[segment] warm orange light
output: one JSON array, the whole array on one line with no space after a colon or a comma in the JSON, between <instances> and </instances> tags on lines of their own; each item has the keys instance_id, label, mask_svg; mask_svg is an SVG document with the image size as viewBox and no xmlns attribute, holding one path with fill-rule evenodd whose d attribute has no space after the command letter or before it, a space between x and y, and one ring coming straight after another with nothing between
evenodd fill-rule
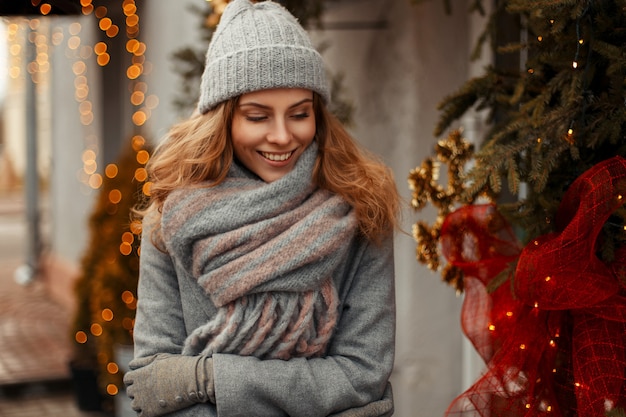
<instances>
[{"instance_id":1,"label":"warm orange light","mask_svg":"<svg viewBox=\"0 0 626 417\"><path fill-rule=\"evenodd\" d=\"M51 12L52 8L51 4L45 3L40 6L40 11L42 15L47 15Z\"/></svg>"},{"instance_id":2,"label":"warm orange light","mask_svg":"<svg viewBox=\"0 0 626 417\"><path fill-rule=\"evenodd\" d=\"M108 53L106 53L97 57L97 62L99 66L106 66L110 61L110 57Z\"/></svg>"},{"instance_id":3,"label":"warm orange light","mask_svg":"<svg viewBox=\"0 0 626 417\"><path fill-rule=\"evenodd\" d=\"M99 42L94 45L94 53L96 53L96 55L101 55L107 52L107 44L103 42Z\"/></svg>"},{"instance_id":4,"label":"warm orange light","mask_svg":"<svg viewBox=\"0 0 626 417\"><path fill-rule=\"evenodd\" d=\"M146 141L144 137L140 135L134 135L132 139L132 146L133 150L138 151L142 149L145 145Z\"/></svg>"},{"instance_id":5,"label":"warm orange light","mask_svg":"<svg viewBox=\"0 0 626 417\"><path fill-rule=\"evenodd\" d=\"M104 309L101 314L104 321L112 321L114 317L112 310L108 309Z\"/></svg>"},{"instance_id":6,"label":"warm orange light","mask_svg":"<svg viewBox=\"0 0 626 417\"><path fill-rule=\"evenodd\" d=\"M112 362L111 362L107 364L107 371L111 374L115 374L119 372L119 367L116 363Z\"/></svg>"},{"instance_id":7,"label":"warm orange light","mask_svg":"<svg viewBox=\"0 0 626 417\"><path fill-rule=\"evenodd\" d=\"M86 163L90 161L94 161L96 158L96 154L93 150L89 149L86 149L82 154L82 159L83 163Z\"/></svg>"},{"instance_id":8,"label":"warm orange light","mask_svg":"<svg viewBox=\"0 0 626 417\"><path fill-rule=\"evenodd\" d=\"M119 171L117 165L115 164L110 164L106 166L105 171L105 175L109 178L115 178L118 174Z\"/></svg>"},{"instance_id":9,"label":"warm orange light","mask_svg":"<svg viewBox=\"0 0 626 417\"><path fill-rule=\"evenodd\" d=\"M133 243L135 239L134 235L130 232L124 232L122 235L122 241L127 243L131 244Z\"/></svg>"},{"instance_id":10,"label":"warm orange light","mask_svg":"<svg viewBox=\"0 0 626 417\"><path fill-rule=\"evenodd\" d=\"M136 91L131 94L131 96L130 100L133 105L137 106L141 105L144 101L145 97L144 93L139 91Z\"/></svg>"},{"instance_id":11,"label":"warm orange light","mask_svg":"<svg viewBox=\"0 0 626 417\"><path fill-rule=\"evenodd\" d=\"M111 27L106 30L106 34L109 38L113 38L118 35L119 31L119 27L116 25L112 25Z\"/></svg>"},{"instance_id":12,"label":"warm orange light","mask_svg":"<svg viewBox=\"0 0 626 417\"><path fill-rule=\"evenodd\" d=\"M125 15L128 16L136 13L137 9L136 5L134 4L130 4L130 3L123 6L123 10Z\"/></svg>"},{"instance_id":13,"label":"warm orange light","mask_svg":"<svg viewBox=\"0 0 626 417\"><path fill-rule=\"evenodd\" d=\"M99 336L102 335L103 331L101 325L97 323L93 323L95 324L92 324L90 329L91 333L95 336Z\"/></svg>"},{"instance_id":14,"label":"warm orange light","mask_svg":"<svg viewBox=\"0 0 626 417\"><path fill-rule=\"evenodd\" d=\"M98 174L94 174L89 177L89 182L88 180L89 186L93 189L99 189L102 185L103 181L102 176Z\"/></svg>"},{"instance_id":15,"label":"warm orange light","mask_svg":"<svg viewBox=\"0 0 626 417\"><path fill-rule=\"evenodd\" d=\"M112 396L113 396L117 395L119 391L117 387L113 384L109 384L106 389L108 394Z\"/></svg>"},{"instance_id":16,"label":"warm orange light","mask_svg":"<svg viewBox=\"0 0 626 417\"><path fill-rule=\"evenodd\" d=\"M135 52L135 56L136 54L137 56L145 54L147 47L146 49L146 44L142 42L140 42L138 48Z\"/></svg>"},{"instance_id":17,"label":"warm orange light","mask_svg":"<svg viewBox=\"0 0 626 417\"><path fill-rule=\"evenodd\" d=\"M86 161L83 166L83 170L84 170L86 174L91 175L95 173L97 169L97 164L95 160L90 160L92 161Z\"/></svg>"},{"instance_id":18,"label":"warm orange light","mask_svg":"<svg viewBox=\"0 0 626 417\"><path fill-rule=\"evenodd\" d=\"M140 76L142 71L140 66L135 64L130 66L129 66L127 70L127 77L132 80L136 79Z\"/></svg>"},{"instance_id":19,"label":"warm orange light","mask_svg":"<svg viewBox=\"0 0 626 417\"><path fill-rule=\"evenodd\" d=\"M130 14L132 15L127 16L126 21L127 26L136 26L139 22L139 16L135 14Z\"/></svg>"},{"instance_id":20,"label":"warm orange light","mask_svg":"<svg viewBox=\"0 0 626 417\"><path fill-rule=\"evenodd\" d=\"M135 298L132 292L127 290L123 292L121 297L123 302L126 304L128 304L132 303L135 299Z\"/></svg>"},{"instance_id":21,"label":"warm orange light","mask_svg":"<svg viewBox=\"0 0 626 417\"><path fill-rule=\"evenodd\" d=\"M120 245L120 253L125 256L127 256L131 254L132 252L132 247L129 243L125 242L122 242Z\"/></svg>"},{"instance_id":22,"label":"warm orange light","mask_svg":"<svg viewBox=\"0 0 626 417\"><path fill-rule=\"evenodd\" d=\"M147 171L145 168L140 168L135 171L135 176L134 176L137 181L142 182L146 180L148 176Z\"/></svg>"},{"instance_id":23,"label":"warm orange light","mask_svg":"<svg viewBox=\"0 0 626 417\"><path fill-rule=\"evenodd\" d=\"M133 53L138 49L139 45L139 41L135 39L130 39L126 44L126 48L127 52L132 53Z\"/></svg>"},{"instance_id":24,"label":"warm orange light","mask_svg":"<svg viewBox=\"0 0 626 417\"><path fill-rule=\"evenodd\" d=\"M95 9L95 13L94 13L97 18L101 19L105 17L107 13L107 8L104 6L100 6Z\"/></svg>"},{"instance_id":25,"label":"warm orange light","mask_svg":"<svg viewBox=\"0 0 626 417\"><path fill-rule=\"evenodd\" d=\"M92 108L92 103L89 101L84 101L79 104L79 113L82 115L86 115L92 113L93 107Z\"/></svg>"},{"instance_id":26,"label":"warm orange light","mask_svg":"<svg viewBox=\"0 0 626 417\"><path fill-rule=\"evenodd\" d=\"M136 158L137 162L141 164L145 164L148 162L149 158L149 154L148 152L144 150L140 150L137 154Z\"/></svg>"},{"instance_id":27,"label":"warm orange light","mask_svg":"<svg viewBox=\"0 0 626 417\"><path fill-rule=\"evenodd\" d=\"M122 194L119 189L114 189L109 192L109 201L114 204L119 204L122 198Z\"/></svg>"},{"instance_id":28,"label":"warm orange light","mask_svg":"<svg viewBox=\"0 0 626 417\"><path fill-rule=\"evenodd\" d=\"M149 196L151 195L151 190L152 182L149 181L149 182L144 183L143 187L142 185L142 191L144 195Z\"/></svg>"},{"instance_id":29,"label":"warm orange light","mask_svg":"<svg viewBox=\"0 0 626 417\"><path fill-rule=\"evenodd\" d=\"M82 331L78 331L75 335L75 339L77 343L83 344L87 342L87 335L86 333Z\"/></svg>"},{"instance_id":30,"label":"warm orange light","mask_svg":"<svg viewBox=\"0 0 626 417\"><path fill-rule=\"evenodd\" d=\"M132 117L133 123L137 126L142 126L147 120L147 116L145 112L141 110L135 112Z\"/></svg>"},{"instance_id":31,"label":"warm orange light","mask_svg":"<svg viewBox=\"0 0 626 417\"><path fill-rule=\"evenodd\" d=\"M108 30L112 25L112 20L109 18L105 18L107 17L100 19L99 25L100 29L104 31Z\"/></svg>"}]
</instances>

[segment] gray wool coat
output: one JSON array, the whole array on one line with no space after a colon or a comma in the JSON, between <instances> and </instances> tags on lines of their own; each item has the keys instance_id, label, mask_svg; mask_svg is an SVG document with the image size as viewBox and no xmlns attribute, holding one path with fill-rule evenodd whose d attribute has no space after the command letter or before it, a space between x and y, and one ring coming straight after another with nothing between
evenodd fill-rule
<instances>
[{"instance_id":1,"label":"gray wool coat","mask_svg":"<svg viewBox=\"0 0 626 417\"><path fill-rule=\"evenodd\" d=\"M395 332L395 300L393 254L393 240L390 235L380 246L355 236L350 244L348 261L337 270L333 277L340 297L340 315L337 327L324 358L296 358L289 360L267 360L230 354L214 354L213 361L216 405L204 403L170 414L175 417L241 416L252 417L325 417L330 416L353 417L370 417L389 416L393 414L393 400L389 380L394 360ZM134 331L135 359L162 353L180 354L187 334L208 321L218 311L194 278L188 275L175 259L157 249L151 242L149 231L145 229L141 249L141 269L138 292L138 301Z\"/></svg>"}]
</instances>

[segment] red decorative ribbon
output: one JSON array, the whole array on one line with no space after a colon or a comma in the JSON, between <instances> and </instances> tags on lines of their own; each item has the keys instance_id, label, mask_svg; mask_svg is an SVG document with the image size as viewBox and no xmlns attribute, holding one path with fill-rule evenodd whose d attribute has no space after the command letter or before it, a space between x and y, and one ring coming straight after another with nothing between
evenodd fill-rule
<instances>
[{"instance_id":1,"label":"red decorative ribbon","mask_svg":"<svg viewBox=\"0 0 626 417\"><path fill-rule=\"evenodd\" d=\"M487 365L485 373L474 385L453 401L446 415L460 414L470 416L566 416L597 417L617 408L626 408L626 247L616 248L611 264L604 263L597 255L600 232L614 211L623 205L626 195L626 158L614 157L595 166L576 179L566 192L556 215L556 232L537 237L522 249L510 227L492 205L465 206L449 215L442 226L441 237L442 252L449 262L464 271L466 292L462 313L463 330ZM507 282L492 293L486 292L486 284L517 260L512 288Z\"/></svg>"}]
</instances>

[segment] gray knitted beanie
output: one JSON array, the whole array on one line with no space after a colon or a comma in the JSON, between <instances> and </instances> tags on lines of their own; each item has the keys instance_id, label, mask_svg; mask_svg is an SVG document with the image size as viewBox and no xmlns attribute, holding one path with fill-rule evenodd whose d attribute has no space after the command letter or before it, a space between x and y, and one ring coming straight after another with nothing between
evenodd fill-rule
<instances>
[{"instance_id":1,"label":"gray knitted beanie","mask_svg":"<svg viewBox=\"0 0 626 417\"><path fill-rule=\"evenodd\" d=\"M252 3L248 0L234 0L228 4L215 31L207 52L205 69L202 77L198 109L203 115L221 102L248 92L273 88L305 88L318 92L327 103L331 97L326 79L324 64L321 55L314 49L306 32L294 17L280 4L270 1Z\"/></svg>"}]
</instances>

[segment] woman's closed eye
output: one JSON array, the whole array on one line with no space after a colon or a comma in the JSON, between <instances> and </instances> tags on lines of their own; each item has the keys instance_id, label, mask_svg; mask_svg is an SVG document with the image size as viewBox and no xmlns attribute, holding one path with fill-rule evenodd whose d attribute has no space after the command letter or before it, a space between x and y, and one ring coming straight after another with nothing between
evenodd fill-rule
<instances>
[{"instance_id":1,"label":"woman's closed eye","mask_svg":"<svg viewBox=\"0 0 626 417\"><path fill-rule=\"evenodd\" d=\"M254 122L261 122L269 119L267 118L270 118L266 115L246 115L245 117L247 121ZM306 111L302 112L299 112L294 114L290 116L292 119L298 120L302 120L306 119L310 117L310 112Z\"/></svg>"},{"instance_id":2,"label":"woman's closed eye","mask_svg":"<svg viewBox=\"0 0 626 417\"><path fill-rule=\"evenodd\" d=\"M299 120L308 118L310 115L310 113L308 112L300 112L302 113L297 113L291 116L293 118Z\"/></svg>"},{"instance_id":3,"label":"woman's closed eye","mask_svg":"<svg viewBox=\"0 0 626 417\"><path fill-rule=\"evenodd\" d=\"M245 116L246 120L253 122L259 122L267 120L268 117L265 115L247 115Z\"/></svg>"}]
</instances>

